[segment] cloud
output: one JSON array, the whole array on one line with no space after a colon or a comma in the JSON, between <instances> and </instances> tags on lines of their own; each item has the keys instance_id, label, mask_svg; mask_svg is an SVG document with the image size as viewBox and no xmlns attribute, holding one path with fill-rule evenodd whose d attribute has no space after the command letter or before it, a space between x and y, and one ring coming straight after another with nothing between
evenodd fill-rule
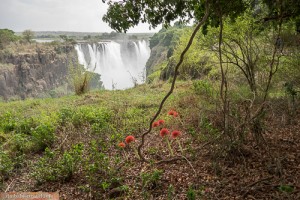
<instances>
[{"instance_id":1,"label":"cloud","mask_svg":"<svg viewBox=\"0 0 300 200\"><path fill-rule=\"evenodd\" d=\"M30 29L36 31L67 31L90 32L111 32L112 30L107 24L102 21L102 17L106 12L108 6L100 0L28 0L1 0L0 15L0 28L8 28L18 32L26 29ZM149 32L149 25L143 24L130 30L129 32ZM158 30L152 30L153 32Z\"/></svg>"}]
</instances>

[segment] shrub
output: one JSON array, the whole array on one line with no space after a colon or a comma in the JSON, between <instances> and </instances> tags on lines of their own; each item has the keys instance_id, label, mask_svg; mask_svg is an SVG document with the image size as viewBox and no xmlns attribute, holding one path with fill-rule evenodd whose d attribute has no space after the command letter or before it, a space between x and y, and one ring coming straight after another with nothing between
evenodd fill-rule
<instances>
[{"instance_id":1,"label":"shrub","mask_svg":"<svg viewBox=\"0 0 300 200\"><path fill-rule=\"evenodd\" d=\"M35 144L38 152L40 150L45 150L46 147L50 147L53 143L55 139L55 134L54 136L55 131L55 127L51 124L48 124L44 123L46 124L41 124L34 129L32 133L32 139Z\"/></svg>"},{"instance_id":2,"label":"shrub","mask_svg":"<svg viewBox=\"0 0 300 200\"><path fill-rule=\"evenodd\" d=\"M102 108L97 108L99 109L89 106L84 106L77 109L64 108L60 110L58 114L59 118L59 122L63 125L67 123L71 123L75 126L77 127L87 123L92 125L93 124L97 124L97 127L101 127L105 125L111 118L111 113L109 110Z\"/></svg>"},{"instance_id":3,"label":"shrub","mask_svg":"<svg viewBox=\"0 0 300 200\"><path fill-rule=\"evenodd\" d=\"M163 173L163 171L155 169L156 170L154 170L150 172L141 173L141 176L143 189L153 189L157 187L161 178L161 177Z\"/></svg>"},{"instance_id":4,"label":"shrub","mask_svg":"<svg viewBox=\"0 0 300 200\"><path fill-rule=\"evenodd\" d=\"M14 42L18 40L19 38L19 37L15 35L14 31L7 29L0 29L0 49L2 49L10 43L10 42Z\"/></svg>"},{"instance_id":5,"label":"shrub","mask_svg":"<svg viewBox=\"0 0 300 200\"><path fill-rule=\"evenodd\" d=\"M14 154L15 155L19 155L25 153L30 152L34 149L34 145L31 139L31 136L25 135L27 134L18 133L13 135L12 135L10 140L8 141L7 146L9 146L10 150L10 152Z\"/></svg>"},{"instance_id":6,"label":"shrub","mask_svg":"<svg viewBox=\"0 0 300 200\"><path fill-rule=\"evenodd\" d=\"M1 182L5 180L9 175L12 171L14 167L14 163L13 162L8 155L4 152L0 150L0 180Z\"/></svg>"},{"instance_id":7,"label":"shrub","mask_svg":"<svg viewBox=\"0 0 300 200\"><path fill-rule=\"evenodd\" d=\"M81 95L89 91L90 89L90 83L93 74L89 72L81 65L77 63L75 66L72 61L71 63L70 61L69 72L71 81L73 85L74 90L76 95Z\"/></svg>"},{"instance_id":8,"label":"shrub","mask_svg":"<svg viewBox=\"0 0 300 200\"><path fill-rule=\"evenodd\" d=\"M81 157L83 150L83 145L81 144L77 144L73 146L70 152L65 152L62 157L58 162L58 166L60 177L59 175L60 180L67 181L69 181L73 176L73 175L79 167L79 161L80 163L82 159Z\"/></svg>"},{"instance_id":9,"label":"shrub","mask_svg":"<svg viewBox=\"0 0 300 200\"><path fill-rule=\"evenodd\" d=\"M102 126L108 122L111 117L111 113L107 110L103 108L96 109L92 107L82 107L76 112L74 117L73 118L73 124L75 125L79 125L84 123L95 124L95 123Z\"/></svg>"},{"instance_id":10,"label":"shrub","mask_svg":"<svg viewBox=\"0 0 300 200\"><path fill-rule=\"evenodd\" d=\"M66 123L71 122L72 119L75 113L75 110L67 107L63 108L58 112L59 123L62 125L65 125Z\"/></svg>"},{"instance_id":11,"label":"shrub","mask_svg":"<svg viewBox=\"0 0 300 200\"><path fill-rule=\"evenodd\" d=\"M199 81L194 81L193 84L193 90L194 90L196 94L200 95L204 95L208 97L213 97L215 93L215 92L212 85L209 81L205 80L197 80Z\"/></svg>"},{"instance_id":12,"label":"shrub","mask_svg":"<svg viewBox=\"0 0 300 200\"><path fill-rule=\"evenodd\" d=\"M196 191L191 187L190 186L187 192L187 199L190 200L196 200Z\"/></svg>"},{"instance_id":13,"label":"shrub","mask_svg":"<svg viewBox=\"0 0 300 200\"><path fill-rule=\"evenodd\" d=\"M98 197L99 190L103 192L110 188L116 188L120 186L122 181L119 177L118 172L115 167L120 161L117 156L113 159L103 152L106 150L107 143L100 141L95 141L95 140L91 142L86 163L84 167L85 174L87 178L88 183L95 192Z\"/></svg>"},{"instance_id":14,"label":"shrub","mask_svg":"<svg viewBox=\"0 0 300 200\"><path fill-rule=\"evenodd\" d=\"M39 184L50 181L58 181L63 182L68 181L72 178L74 174L78 169L80 165L79 165L82 160L83 144L77 144L72 147L73 148L69 151L64 152L62 156L59 155L59 152L55 151L54 152L47 148L45 150L44 156L38 160L38 161L33 167L33 172L31 175L37 182Z\"/></svg>"},{"instance_id":15,"label":"shrub","mask_svg":"<svg viewBox=\"0 0 300 200\"><path fill-rule=\"evenodd\" d=\"M15 128L16 132L30 135L32 133L33 129L35 129L37 127L38 123L36 120L31 117L30 118L26 118L22 120L17 123Z\"/></svg>"},{"instance_id":16,"label":"shrub","mask_svg":"<svg viewBox=\"0 0 300 200\"><path fill-rule=\"evenodd\" d=\"M57 180L57 166L56 168L57 163L55 162L56 152L52 152L49 148L46 148L44 154L33 167L33 172L31 175L39 184L42 183L49 181L53 181Z\"/></svg>"},{"instance_id":17,"label":"shrub","mask_svg":"<svg viewBox=\"0 0 300 200\"><path fill-rule=\"evenodd\" d=\"M5 133L6 133L10 132L14 130L16 126L16 122L15 118L11 112L7 112L5 113L1 116L0 117L0 122L1 120L0 127Z\"/></svg>"}]
</instances>

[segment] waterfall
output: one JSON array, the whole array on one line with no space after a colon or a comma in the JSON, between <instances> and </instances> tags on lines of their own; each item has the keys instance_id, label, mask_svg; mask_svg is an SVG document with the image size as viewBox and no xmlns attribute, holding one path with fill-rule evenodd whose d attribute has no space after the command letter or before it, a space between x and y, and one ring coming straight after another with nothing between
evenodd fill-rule
<instances>
[{"instance_id":1,"label":"waterfall","mask_svg":"<svg viewBox=\"0 0 300 200\"><path fill-rule=\"evenodd\" d=\"M144 39L139 41L132 41L114 42L114 41L94 43L93 44L85 43L80 43L75 46L77 52L78 58L79 63L83 65L87 70L92 71L101 75L101 80L105 88L110 90L113 89L124 89L133 87L135 83L140 84L144 82L146 74L146 70L145 66L147 61L150 56L150 47L149 49L148 44Z\"/></svg>"}]
</instances>

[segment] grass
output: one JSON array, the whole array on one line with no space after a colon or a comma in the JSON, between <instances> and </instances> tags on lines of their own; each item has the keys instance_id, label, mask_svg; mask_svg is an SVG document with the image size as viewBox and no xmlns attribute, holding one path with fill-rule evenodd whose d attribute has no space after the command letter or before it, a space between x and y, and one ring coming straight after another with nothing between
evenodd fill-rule
<instances>
[{"instance_id":1,"label":"grass","mask_svg":"<svg viewBox=\"0 0 300 200\"><path fill-rule=\"evenodd\" d=\"M242 185L241 188L245 188L252 183L257 175L264 177L269 176L269 168L260 165L274 162L257 149L251 149L254 156L245 154L243 149L233 159L242 161L236 165L224 154L217 153L221 147L218 143L202 149L202 145L214 140L220 136L220 130L218 124L219 113L213 113L218 107L215 87L204 81L184 82L179 81L176 85L174 92L166 102L158 119L165 119L165 125L156 128L147 136L143 153L151 163L141 163L136 152L137 147L140 142L142 133L149 127L150 120L157 110L160 102L170 87L170 83L157 83L141 85L128 90L106 91L92 91L80 96L66 96L59 98L37 99L30 99L23 101L0 102L0 190L5 191L12 181L16 183L11 190L18 191L31 191L35 190L48 191L61 191L61 195L69 199L89 199L89 195L95 199L219 199L227 197L238 197L241 191L237 191L235 181ZM278 145L289 145L289 148L297 148L284 140L280 140L279 134L284 133L283 129L277 130L275 120L271 122L268 137L272 137L269 144L278 158L288 153ZM285 197L293 194L289 191L296 187L294 183L279 177L273 182L281 186L267 194L276 194L277 190L281 192L280 197ZM175 140L171 139L168 145L160 135L160 130L164 127L171 131L178 130L183 134ZM186 157L188 161L178 161L156 165L155 161L171 158L170 148L176 156L182 155ZM129 135L133 135L137 139L124 148L117 146ZM178 118L166 115L172 108L180 114ZM298 172L286 169L287 177ZM296 156L296 151L290 151L287 155ZM245 162L252 163L240 167ZM247 148L252 148L251 143ZM224 190L229 191L224 195Z\"/></svg>"},{"instance_id":2,"label":"grass","mask_svg":"<svg viewBox=\"0 0 300 200\"><path fill-rule=\"evenodd\" d=\"M127 149L123 153L116 145L129 134L139 137L142 131L148 128L150 119L156 111L160 101L170 84L158 84L156 85L142 85L133 89L116 91L95 91L79 96L68 96L60 98L36 99L29 99L24 101L0 102L0 116L1 122L0 127L1 139L0 148L1 158L6 164L1 166L0 172L2 181L8 180L13 171L18 173L18 166L27 166L26 169L38 186L49 182L65 182L71 180L77 172L89 185L90 192L102 191L101 198L113 187L122 187L122 176L115 167L124 161L124 153L137 159L133 149ZM166 113L168 108L174 108L177 106L172 103L178 95L188 89L186 83L181 83L178 90L167 103L162 112ZM74 155L74 146L78 148L79 143L81 148ZM77 154L83 155L79 159ZM132 148L137 148L133 144Z\"/></svg>"}]
</instances>

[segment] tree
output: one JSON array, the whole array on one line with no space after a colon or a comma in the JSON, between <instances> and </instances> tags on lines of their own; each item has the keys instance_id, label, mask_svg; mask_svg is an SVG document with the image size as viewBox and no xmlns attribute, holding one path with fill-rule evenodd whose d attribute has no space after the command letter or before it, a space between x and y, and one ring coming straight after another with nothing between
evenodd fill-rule
<instances>
[{"instance_id":1,"label":"tree","mask_svg":"<svg viewBox=\"0 0 300 200\"><path fill-rule=\"evenodd\" d=\"M7 29L0 29L0 49L2 49L11 42L17 41L18 39L18 35L17 37L14 33L14 31Z\"/></svg>"},{"instance_id":2,"label":"tree","mask_svg":"<svg viewBox=\"0 0 300 200\"><path fill-rule=\"evenodd\" d=\"M28 30L23 31L22 35L24 40L29 43L31 43L32 40L34 36L34 32L28 29Z\"/></svg>"},{"instance_id":3,"label":"tree","mask_svg":"<svg viewBox=\"0 0 300 200\"><path fill-rule=\"evenodd\" d=\"M108 1L109 9L102 19L106 22L114 29L120 32L126 32L129 28L137 25L141 22L143 23L147 22L154 28L160 24L164 24L165 26L169 26L171 22L179 19L183 23L188 22L192 19L200 20L204 14L205 8L205 0L197 1L199 0L192 0L188 1L184 0L166 0L162 1L158 0L144 0L140 1L130 0L117 1L119 2ZM248 6L250 0L233 0L229 1L225 0L211 0L207 2L211 5L209 10L210 16L208 21L207 19L207 24L219 25L218 11L219 3L222 8L223 15L229 16L233 19L243 12ZM101 1L106 2L106 0Z\"/></svg>"},{"instance_id":4,"label":"tree","mask_svg":"<svg viewBox=\"0 0 300 200\"><path fill-rule=\"evenodd\" d=\"M71 38L66 35L59 35L60 39L64 42L62 43L65 43L65 45L71 44L74 45L78 42L75 41L75 39Z\"/></svg>"},{"instance_id":5,"label":"tree","mask_svg":"<svg viewBox=\"0 0 300 200\"><path fill-rule=\"evenodd\" d=\"M140 1L130 0L117 1L119 2L108 1L109 9L102 19L106 22L114 29L120 32L126 32L129 28L134 26L141 22L145 22L149 23L151 27L155 27L159 24L164 24L166 28L172 21L179 20L184 23L192 19L194 19L197 24L189 40L187 45L179 56L179 60L174 69L174 75L170 91L167 94L163 99L156 114L151 121L148 131L143 133L141 143L138 148L138 152L142 160L147 161L141 154L141 149L144 143L144 138L151 130L151 125L159 114L164 103L173 90L179 67L183 62L185 54L189 49L200 26L205 23L202 29L205 35L208 27L218 27L218 36L215 44L217 51L218 59L218 63L220 70L220 90L219 94L221 103L222 127L223 134L230 138L231 144L236 141L232 133L236 130L230 130L230 112L228 68L224 62L225 61L233 62L238 59L237 55L245 47L254 49L256 44L246 45L242 45L241 41L234 43L228 42L223 38L224 24L225 20L235 21L237 17L244 13L247 10L253 12L253 18L259 23L271 17L273 25L274 38L277 42L280 38L282 24L285 19L296 19L299 15L300 9L292 7L300 3L296 0L279 0L275 1L269 0L199 0L192 0L188 1L184 0L142 0ZM263 101L256 112L244 122L237 127L242 127L246 124L252 124L254 128L259 130L251 130L255 134L259 134L263 140L260 121L265 111L265 103L271 84L272 79L278 68L280 55L279 48L275 45L271 43L271 54L266 65L268 75L266 78L266 86L263 93ZM249 51L247 56L254 56L253 58L247 59L247 63L237 65L241 71L245 71L244 75L248 80L251 91L256 92L255 72L254 68L257 62L256 51ZM258 6L266 7L270 10L259 12L256 18L254 11ZM287 12L293 12L289 17ZM233 46L237 49L230 50ZM245 70L250 70L249 74ZM247 41L252 42L251 38ZM224 52L227 48L228 52ZM106 0L101 1L106 2Z\"/></svg>"},{"instance_id":6,"label":"tree","mask_svg":"<svg viewBox=\"0 0 300 200\"><path fill-rule=\"evenodd\" d=\"M152 124L159 114L166 99L170 96L173 91L177 76L179 67L183 62L185 54L191 46L196 34L204 23L206 28L208 25L219 26L220 24L219 43L219 60L222 77L220 94L223 106L222 111L224 115L223 126L225 135L227 135L228 129L228 120L227 81L223 66L222 65L222 58L221 45L222 43L223 17L229 17L233 19L237 17L240 13L244 12L247 7L246 1L240 0L228 1L224 0L208 1L198 1L194 0L190 1L181 0L177 1L168 0L162 1L157 0L147 1L137 1L129 0L117 3L109 2L109 8L107 13L103 18L104 21L108 22L113 29L126 32L129 28L136 25L140 22L148 22L152 27L156 27L159 24L163 23L167 27L171 21L178 19L183 22L189 21L189 19L196 19L198 22L189 40L187 45L182 52L179 60L175 67L173 81L170 89L166 96L162 100L158 110L151 121L148 131L143 133L141 143L138 148L139 157L144 161L148 161L142 155L141 150L144 144L145 136L151 132Z\"/></svg>"}]
</instances>

